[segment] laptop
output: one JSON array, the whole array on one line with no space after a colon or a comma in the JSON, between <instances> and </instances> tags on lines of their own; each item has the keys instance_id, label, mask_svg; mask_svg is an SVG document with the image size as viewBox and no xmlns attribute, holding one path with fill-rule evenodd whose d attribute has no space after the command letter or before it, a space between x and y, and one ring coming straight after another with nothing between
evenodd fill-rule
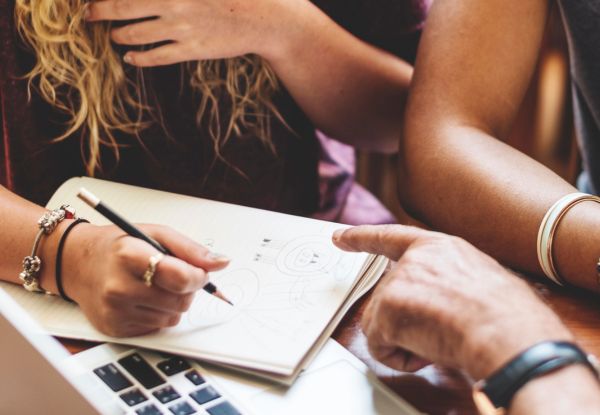
<instances>
[{"instance_id":1,"label":"laptop","mask_svg":"<svg viewBox=\"0 0 600 415\"><path fill-rule=\"evenodd\" d=\"M177 356L112 344L104 344L74 355L70 354L60 343L43 331L13 299L0 288L0 414L53 414L70 415L104 414L153 415L158 414L181 415L216 415L323 414L342 413L346 415L418 415L417 411L379 381L364 364L331 338L318 356L291 387L284 387L247 375Z\"/></svg>"}]
</instances>

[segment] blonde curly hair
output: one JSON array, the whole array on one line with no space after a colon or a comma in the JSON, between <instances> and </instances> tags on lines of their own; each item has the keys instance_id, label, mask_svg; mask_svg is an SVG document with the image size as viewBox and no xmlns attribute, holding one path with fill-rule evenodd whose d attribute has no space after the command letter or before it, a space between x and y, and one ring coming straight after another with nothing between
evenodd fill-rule
<instances>
[{"instance_id":1,"label":"blonde curly hair","mask_svg":"<svg viewBox=\"0 0 600 415\"><path fill-rule=\"evenodd\" d=\"M100 157L102 145L112 148L118 160L119 146L114 133L120 131L136 136L152 122L160 122L160 109L150 109L146 99L143 83L143 71L139 68L136 79L126 77L121 58L112 46L110 36L111 22L88 23L83 20L87 0L16 0L15 7L16 24L23 41L32 48L36 56L35 67L25 76L28 80L30 93L34 86L46 102L70 115L65 132L53 141L61 141L80 130L83 138L82 151L85 155L87 174L92 175L102 169ZM216 155L220 157L220 149L223 144L243 130L251 131L272 149L270 124L272 115L286 124L272 102L273 95L278 89L278 80L269 65L259 56L248 55L240 57L221 60L190 62L181 66L189 77L190 87L200 95L196 119L198 123L205 121ZM222 124L217 97L225 92L230 113L228 122Z\"/></svg>"}]
</instances>

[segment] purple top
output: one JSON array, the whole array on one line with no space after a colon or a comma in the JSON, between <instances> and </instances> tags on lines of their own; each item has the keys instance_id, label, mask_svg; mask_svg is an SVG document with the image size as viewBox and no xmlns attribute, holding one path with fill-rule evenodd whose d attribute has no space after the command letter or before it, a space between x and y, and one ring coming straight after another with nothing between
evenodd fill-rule
<instances>
[{"instance_id":1,"label":"purple top","mask_svg":"<svg viewBox=\"0 0 600 415\"><path fill-rule=\"evenodd\" d=\"M275 119L272 123L272 134L277 156L262 145L257 137L245 132L239 137L233 137L221 151L227 163L215 159L211 141L206 131L196 126L195 115L189 108L197 108L198 98L188 90L180 90L179 66L147 69L146 78L163 110L167 129L176 141L168 139L160 127L154 126L142 131L142 139L148 150L143 150L135 138L122 134L117 139L128 146L122 149L120 162L116 163L110 151L104 151L102 159L106 170L97 177L121 182L283 212L355 223L374 223L391 220L385 210L374 211L370 206L366 217L351 217L346 214L352 211L360 212L359 206L348 210L352 192L359 191L358 205L368 206L375 201L353 184L353 153L345 147L318 135L314 127L286 91L279 92L274 100L280 112L297 133L292 133ZM79 133L62 142L51 144L50 140L60 134L66 117L34 94L31 102L27 102L26 83L16 77L26 72L33 64L32 56L22 45L15 31L13 15L14 0L0 0L0 184L36 203L44 204L61 183L70 177L85 175ZM383 0L376 2L364 0L323 0L314 2L351 32L367 41L412 61L429 1L411 0ZM244 175L237 173L231 165L243 171Z\"/></svg>"}]
</instances>

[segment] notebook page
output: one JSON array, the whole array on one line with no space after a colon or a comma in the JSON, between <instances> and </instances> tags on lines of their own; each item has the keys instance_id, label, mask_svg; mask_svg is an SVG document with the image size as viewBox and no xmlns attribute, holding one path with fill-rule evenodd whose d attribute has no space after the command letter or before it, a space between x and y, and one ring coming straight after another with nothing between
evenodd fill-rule
<instances>
[{"instance_id":1,"label":"notebook page","mask_svg":"<svg viewBox=\"0 0 600 415\"><path fill-rule=\"evenodd\" d=\"M110 339L96 331L82 316L78 308L54 298L30 295L17 298L28 303L26 307L52 334L95 340L107 340L179 353L195 357L287 375L292 372L329 324L357 283L368 255L360 253L345 253L334 247L330 240L332 232L342 225L205 200L86 178L69 179L57 192L47 206L51 208L67 203L75 206L79 214L96 224L106 224L106 220L76 198L77 191L82 186L93 192L113 208L134 223L156 223L168 225L215 251L229 256L233 260L227 269L211 274L211 279L237 306L231 307L203 291L199 291L190 310L176 327L146 336L123 339Z\"/></svg>"}]
</instances>

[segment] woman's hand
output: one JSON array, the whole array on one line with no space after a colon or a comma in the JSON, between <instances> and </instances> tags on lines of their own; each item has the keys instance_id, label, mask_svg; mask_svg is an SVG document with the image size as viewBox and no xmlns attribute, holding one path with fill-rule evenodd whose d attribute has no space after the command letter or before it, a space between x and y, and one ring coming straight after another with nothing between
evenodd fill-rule
<instances>
[{"instance_id":1,"label":"woman's hand","mask_svg":"<svg viewBox=\"0 0 600 415\"><path fill-rule=\"evenodd\" d=\"M146 286L142 278L148 266L150 257L158 253L153 247L141 240L126 235L115 226L100 227L81 223L67 239L63 255L63 278L66 294L79 304L84 313L97 329L108 335L122 337L139 335L178 324L183 312L187 311L193 300L195 292L203 287L208 281L208 272L224 268L228 263L228 258L212 254L205 248L169 228L154 225L139 226L142 230L171 251L174 256L166 256L158 264L150 287Z\"/></svg>"},{"instance_id":2,"label":"woman's hand","mask_svg":"<svg viewBox=\"0 0 600 415\"><path fill-rule=\"evenodd\" d=\"M376 359L391 367L404 370L415 370L423 366L424 361L431 361L452 367L466 369L474 378L483 378L534 343L545 340L572 340L571 335L551 310L545 306L526 284L491 258L461 239L442 234L399 225L360 227L338 232L334 235L334 242L342 249L382 254L398 262L384 278L374 293L363 318L363 326L371 352Z\"/></svg>"},{"instance_id":3,"label":"woman's hand","mask_svg":"<svg viewBox=\"0 0 600 415\"><path fill-rule=\"evenodd\" d=\"M267 55L273 38L282 41L278 29L282 26L285 2L269 0L240 1L236 0L103 0L90 3L86 17L88 21L117 21L150 18L154 19L127 25L113 30L112 38L116 43L124 45L144 45L168 41L172 42L144 52L128 52L125 57L125 61L136 66L148 66L167 65L187 61L228 58L253 53Z\"/></svg>"}]
</instances>

